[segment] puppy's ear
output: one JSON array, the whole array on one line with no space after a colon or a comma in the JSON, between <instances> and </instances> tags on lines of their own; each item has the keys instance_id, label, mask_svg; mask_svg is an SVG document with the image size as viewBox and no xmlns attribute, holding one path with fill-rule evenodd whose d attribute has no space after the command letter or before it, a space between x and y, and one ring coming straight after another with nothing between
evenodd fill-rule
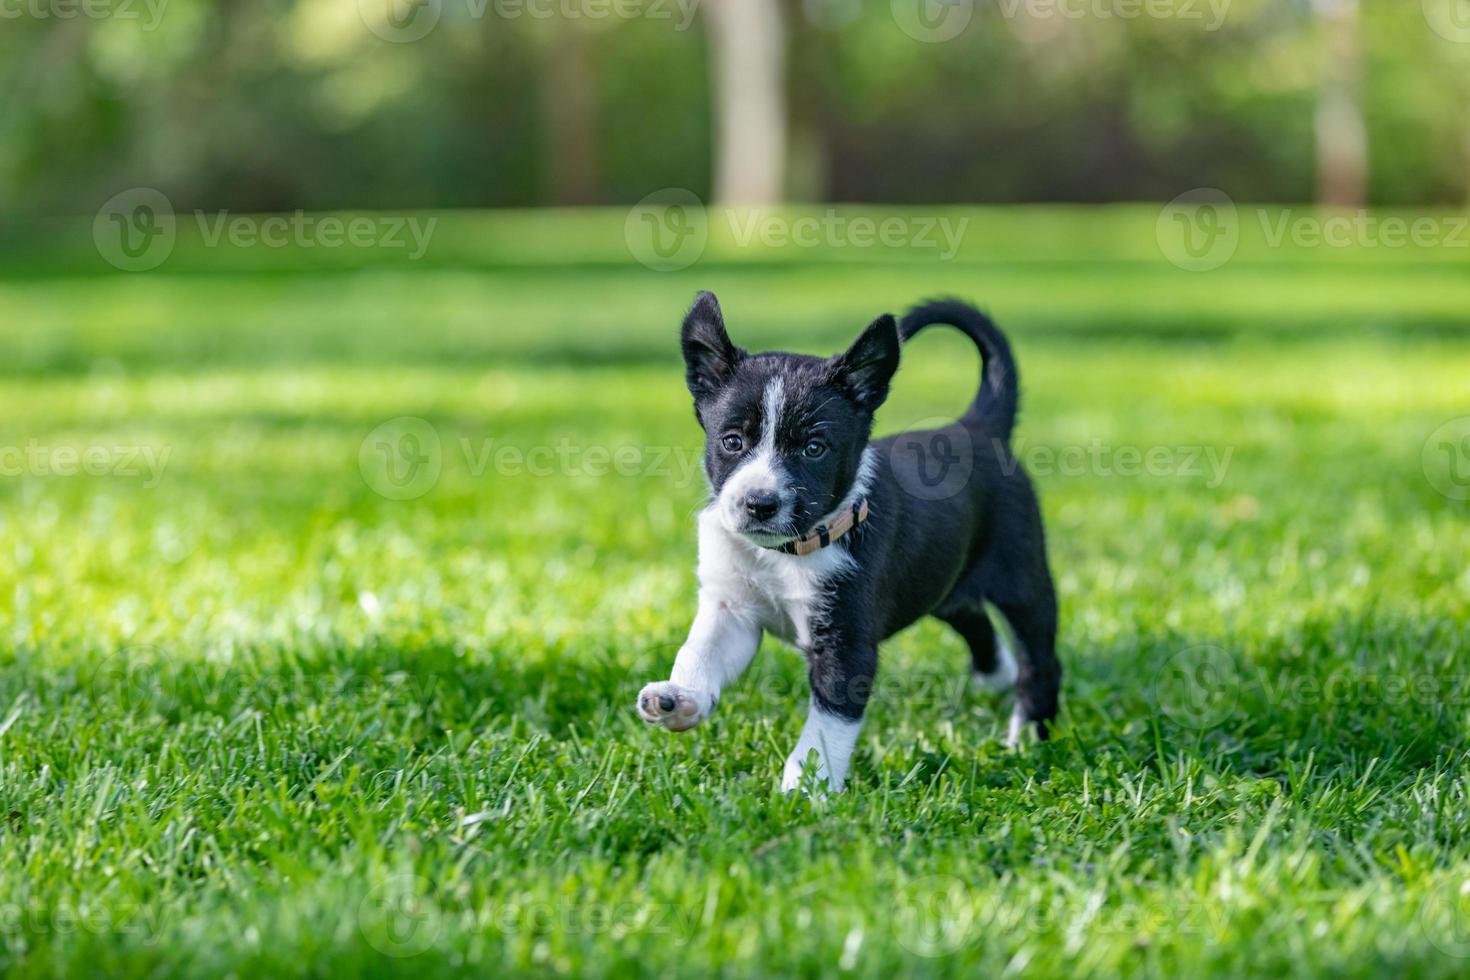
<instances>
[{"instance_id":1,"label":"puppy's ear","mask_svg":"<svg viewBox=\"0 0 1470 980\"><path fill-rule=\"evenodd\" d=\"M745 353L731 343L725 328L721 311L716 296L705 290L699 294L682 324L681 345L686 367L686 382L697 403L714 394L728 381Z\"/></svg>"},{"instance_id":2,"label":"puppy's ear","mask_svg":"<svg viewBox=\"0 0 1470 980\"><path fill-rule=\"evenodd\" d=\"M875 411L887 397L891 380L899 365L900 353L900 341L897 323L892 315L885 314L869 325L850 349L835 360L835 375L837 380L846 387L859 406L870 412Z\"/></svg>"}]
</instances>

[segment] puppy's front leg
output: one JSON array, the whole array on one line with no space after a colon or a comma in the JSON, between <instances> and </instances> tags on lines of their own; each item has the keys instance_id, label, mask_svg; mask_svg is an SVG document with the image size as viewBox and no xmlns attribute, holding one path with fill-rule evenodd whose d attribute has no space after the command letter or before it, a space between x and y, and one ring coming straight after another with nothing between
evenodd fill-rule
<instances>
[{"instance_id":1,"label":"puppy's front leg","mask_svg":"<svg viewBox=\"0 0 1470 980\"><path fill-rule=\"evenodd\" d=\"M697 724L711 713L724 686L738 678L751 662L760 644L762 631L751 612L703 594L687 640L677 654L669 681L649 683L640 692L637 705L640 716L650 724L656 724L673 731L683 731Z\"/></svg>"},{"instance_id":2,"label":"puppy's front leg","mask_svg":"<svg viewBox=\"0 0 1470 980\"><path fill-rule=\"evenodd\" d=\"M877 659L876 649L864 646L841 648L819 642L808 652L812 693L807 719L796 746L786 760L783 772L782 789L789 792L801 786L804 764L809 772L814 766L816 774L834 792L843 791L876 671ZM808 763L814 750L816 754L814 763Z\"/></svg>"}]
</instances>

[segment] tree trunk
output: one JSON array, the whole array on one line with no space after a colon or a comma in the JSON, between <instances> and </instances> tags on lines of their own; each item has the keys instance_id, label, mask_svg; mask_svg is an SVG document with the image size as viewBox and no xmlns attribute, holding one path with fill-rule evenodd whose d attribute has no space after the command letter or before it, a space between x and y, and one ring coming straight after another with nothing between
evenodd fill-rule
<instances>
[{"instance_id":1,"label":"tree trunk","mask_svg":"<svg viewBox=\"0 0 1470 980\"><path fill-rule=\"evenodd\" d=\"M1465 206L1470 209L1470 108L1467 108L1463 122L1462 135L1464 156Z\"/></svg>"},{"instance_id":2,"label":"tree trunk","mask_svg":"<svg viewBox=\"0 0 1470 980\"><path fill-rule=\"evenodd\" d=\"M543 51L544 81L542 88L542 111L544 131L543 155L547 185L547 199L552 205L567 206L597 203L601 195L601 179L598 149L597 105L598 93L593 58L591 33L572 22L563 21L557 25L554 36Z\"/></svg>"},{"instance_id":3,"label":"tree trunk","mask_svg":"<svg viewBox=\"0 0 1470 980\"><path fill-rule=\"evenodd\" d=\"M706 0L707 27L711 45L713 108L715 120L715 149L714 198L717 203L741 205L776 203L783 198L787 132L787 111L785 95L785 30L778 0Z\"/></svg>"},{"instance_id":4,"label":"tree trunk","mask_svg":"<svg viewBox=\"0 0 1470 980\"><path fill-rule=\"evenodd\" d=\"M1318 202L1327 206L1354 208L1365 204L1368 169L1368 139L1361 103L1362 61L1358 0L1313 0L1313 8L1318 19L1324 54L1315 122Z\"/></svg>"}]
</instances>

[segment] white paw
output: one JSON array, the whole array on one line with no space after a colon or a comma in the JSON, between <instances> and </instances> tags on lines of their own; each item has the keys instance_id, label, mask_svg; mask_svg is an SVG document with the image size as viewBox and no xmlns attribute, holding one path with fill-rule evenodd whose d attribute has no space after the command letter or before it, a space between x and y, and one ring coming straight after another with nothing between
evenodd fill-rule
<instances>
[{"instance_id":1,"label":"white paw","mask_svg":"<svg viewBox=\"0 0 1470 980\"><path fill-rule=\"evenodd\" d=\"M1019 705L1014 708L1009 722L1006 745L1010 749L1016 749L1020 747L1027 728L1027 721Z\"/></svg>"},{"instance_id":2,"label":"white paw","mask_svg":"<svg viewBox=\"0 0 1470 980\"><path fill-rule=\"evenodd\" d=\"M646 723L661 726L671 731L684 731L699 723L707 713L704 706L709 703L708 696L666 681L650 683L644 686L638 697L637 704L638 713Z\"/></svg>"},{"instance_id":3,"label":"white paw","mask_svg":"<svg viewBox=\"0 0 1470 980\"><path fill-rule=\"evenodd\" d=\"M1016 659L1010 643L1001 632L996 631L996 651L995 668L991 673L973 672L973 677L976 687L994 693L1002 693L1014 686L1018 673Z\"/></svg>"},{"instance_id":4,"label":"white paw","mask_svg":"<svg viewBox=\"0 0 1470 980\"><path fill-rule=\"evenodd\" d=\"M828 789L837 794L843 791L843 781L833 779L829 772L827 761L818 753L814 758L805 753L800 757L795 752L785 760L781 789L784 794L802 789L804 785L810 785L812 795L823 797ZM803 777L806 772L812 772L815 778L806 784Z\"/></svg>"}]
</instances>

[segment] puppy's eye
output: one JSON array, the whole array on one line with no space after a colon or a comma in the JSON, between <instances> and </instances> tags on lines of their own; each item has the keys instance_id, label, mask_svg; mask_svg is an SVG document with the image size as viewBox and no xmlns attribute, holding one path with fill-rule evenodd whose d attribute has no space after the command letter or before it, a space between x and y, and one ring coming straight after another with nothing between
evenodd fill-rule
<instances>
[{"instance_id":1,"label":"puppy's eye","mask_svg":"<svg viewBox=\"0 0 1470 980\"><path fill-rule=\"evenodd\" d=\"M815 439L809 441L804 447L803 452L806 457L814 459L823 456L827 450L826 445L820 441Z\"/></svg>"},{"instance_id":2,"label":"puppy's eye","mask_svg":"<svg viewBox=\"0 0 1470 980\"><path fill-rule=\"evenodd\" d=\"M739 453L744 447L743 439L740 435L731 433L722 437L721 442L722 448L729 453Z\"/></svg>"}]
</instances>

